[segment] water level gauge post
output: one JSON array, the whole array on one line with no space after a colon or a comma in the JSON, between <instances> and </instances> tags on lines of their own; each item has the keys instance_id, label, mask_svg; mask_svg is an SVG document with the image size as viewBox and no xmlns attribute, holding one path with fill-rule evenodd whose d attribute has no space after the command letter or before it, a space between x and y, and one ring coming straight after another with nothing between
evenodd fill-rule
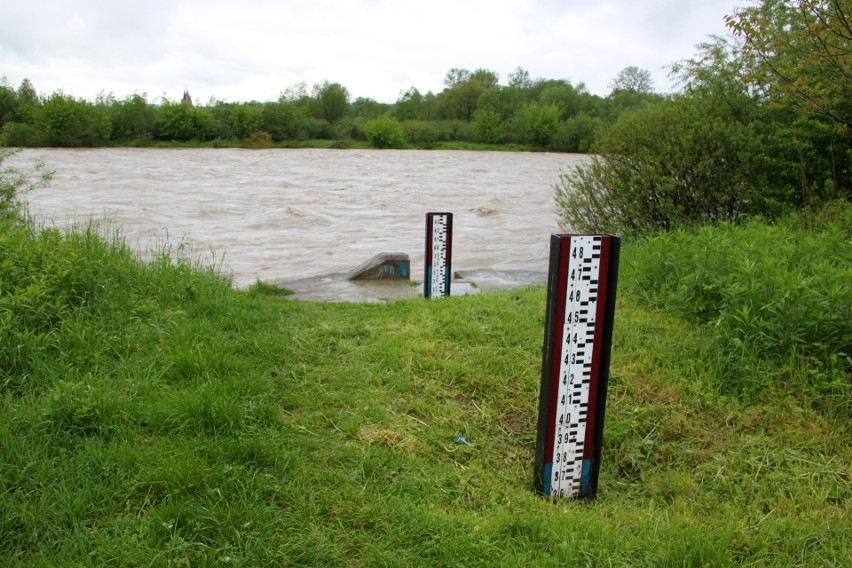
<instances>
[{"instance_id":1,"label":"water level gauge post","mask_svg":"<svg viewBox=\"0 0 852 568\"><path fill-rule=\"evenodd\" d=\"M534 475L535 490L541 495L553 498L594 498L597 490L610 359L620 247L620 238L610 235L559 235L551 235L545 326Z\"/></svg>"},{"instance_id":2,"label":"water level gauge post","mask_svg":"<svg viewBox=\"0 0 852 568\"><path fill-rule=\"evenodd\" d=\"M448 212L428 212L426 217L425 261L424 280L424 295L425 299L450 296L452 244L453 214Z\"/></svg>"}]
</instances>

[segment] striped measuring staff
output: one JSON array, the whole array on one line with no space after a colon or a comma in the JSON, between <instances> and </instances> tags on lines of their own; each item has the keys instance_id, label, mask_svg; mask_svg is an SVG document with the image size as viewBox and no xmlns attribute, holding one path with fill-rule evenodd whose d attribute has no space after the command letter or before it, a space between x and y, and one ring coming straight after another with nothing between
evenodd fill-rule
<instances>
[{"instance_id":1,"label":"striped measuring staff","mask_svg":"<svg viewBox=\"0 0 852 568\"><path fill-rule=\"evenodd\" d=\"M424 294L425 298L441 297L450 296L451 274L452 240L453 214L446 212L431 212L426 214L426 241Z\"/></svg>"},{"instance_id":2,"label":"striped measuring staff","mask_svg":"<svg viewBox=\"0 0 852 568\"><path fill-rule=\"evenodd\" d=\"M540 494L554 498L569 497L593 498L597 489L615 302L620 239L611 235L552 235L541 383L535 470L535 487Z\"/></svg>"}]
</instances>

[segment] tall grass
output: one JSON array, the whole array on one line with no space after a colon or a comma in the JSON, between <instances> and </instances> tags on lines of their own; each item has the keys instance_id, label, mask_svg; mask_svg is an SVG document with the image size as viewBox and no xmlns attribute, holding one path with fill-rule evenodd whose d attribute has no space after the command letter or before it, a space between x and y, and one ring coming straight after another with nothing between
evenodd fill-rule
<instances>
[{"instance_id":1,"label":"tall grass","mask_svg":"<svg viewBox=\"0 0 852 568\"><path fill-rule=\"evenodd\" d=\"M99 347L120 354L130 342L135 323L168 306L179 306L188 299L201 295L206 298L222 296L229 284L215 272L215 267L198 266L191 258L176 258L166 246L146 264L136 257L119 234L105 235L95 224L64 232L51 228L37 228L31 221L6 221L0 234L0 342L0 384L13 388L22 387L39 376L51 376L49 369L64 366L62 374L83 372L92 363ZM94 349L88 356L78 355L71 361L63 361L62 354L86 352Z\"/></svg>"},{"instance_id":2,"label":"tall grass","mask_svg":"<svg viewBox=\"0 0 852 568\"><path fill-rule=\"evenodd\" d=\"M740 227L726 223L693 231L676 231L651 237L631 250L628 279L632 292L651 306L663 308L688 317L707 326L713 344L710 351L716 359L719 377L726 389L749 395L784 386L809 398L821 406L837 410L850 418L850 371L852 364L852 206L840 201L819 212L805 212L771 226L758 220Z\"/></svg>"}]
</instances>

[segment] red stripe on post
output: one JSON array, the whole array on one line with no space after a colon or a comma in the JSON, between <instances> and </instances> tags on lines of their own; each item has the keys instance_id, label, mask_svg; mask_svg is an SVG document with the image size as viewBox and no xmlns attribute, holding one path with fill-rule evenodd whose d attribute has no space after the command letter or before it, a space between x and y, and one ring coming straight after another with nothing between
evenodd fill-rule
<instances>
[{"instance_id":1,"label":"red stripe on post","mask_svg":"<svg viewBox=\"0 0 852 568\"><path fill-rule=\"evenodd\" d=\"M561 347L563 343L566 299L566 294L568 283L568 268L571 239L569 234L559 236L560 244L559 271L556 311L553 324L553 354L550 373L550 397L549 420L547 426L545 449L545 463L552 463L547 461L553 454L555 435L559 384L560 378L559 374L562 360L562 352Z\"/></svg>"},{"instance_id":2,"label":"red stripe on post","mask_svg":"<svg viewBox=\"0 0 852 568\"><path fill-rule=\"evenodd\" d=\"M598 299L596 307L595 324L595 334L593 346L588 405L587 422L583 451L583 459L589 459L593 458L596 412L601 352L603 345L603 335L605 324L605 316L607 295L606 295L608 279L610 248L611 238L603 235L601 242L600 269L598 277Z\"/></svg>"}]
</instances>

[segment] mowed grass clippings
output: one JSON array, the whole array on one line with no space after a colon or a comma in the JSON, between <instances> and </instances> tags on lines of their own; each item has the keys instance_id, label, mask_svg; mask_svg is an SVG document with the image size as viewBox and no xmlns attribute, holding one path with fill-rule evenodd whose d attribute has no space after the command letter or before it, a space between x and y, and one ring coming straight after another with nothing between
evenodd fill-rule
<instances>
[{"instance_id":1,"label":"mowed grass clippings","mask_svg":"<svg viewBox=\"0 0 852 568\"><path fill-rule=\"evenodd\" d=\"M22 229L12 224L3 226L0 254L2 355L0 437L0 556L8 566L586 566L846 566L851 561L849 424L787 388L766 388L757 397L741 398L718 382L708 329L640 303L624 288L618 302L599 494L595 502L553 501L535 496L532 483L545 303L544 288L429 301L417 298L384 305L300 303L266 294L262 287L238 292L207 267L161 258L142 265L122 246L84 233L85 255L78 237Z\"/></svg>"}]
</instances>

